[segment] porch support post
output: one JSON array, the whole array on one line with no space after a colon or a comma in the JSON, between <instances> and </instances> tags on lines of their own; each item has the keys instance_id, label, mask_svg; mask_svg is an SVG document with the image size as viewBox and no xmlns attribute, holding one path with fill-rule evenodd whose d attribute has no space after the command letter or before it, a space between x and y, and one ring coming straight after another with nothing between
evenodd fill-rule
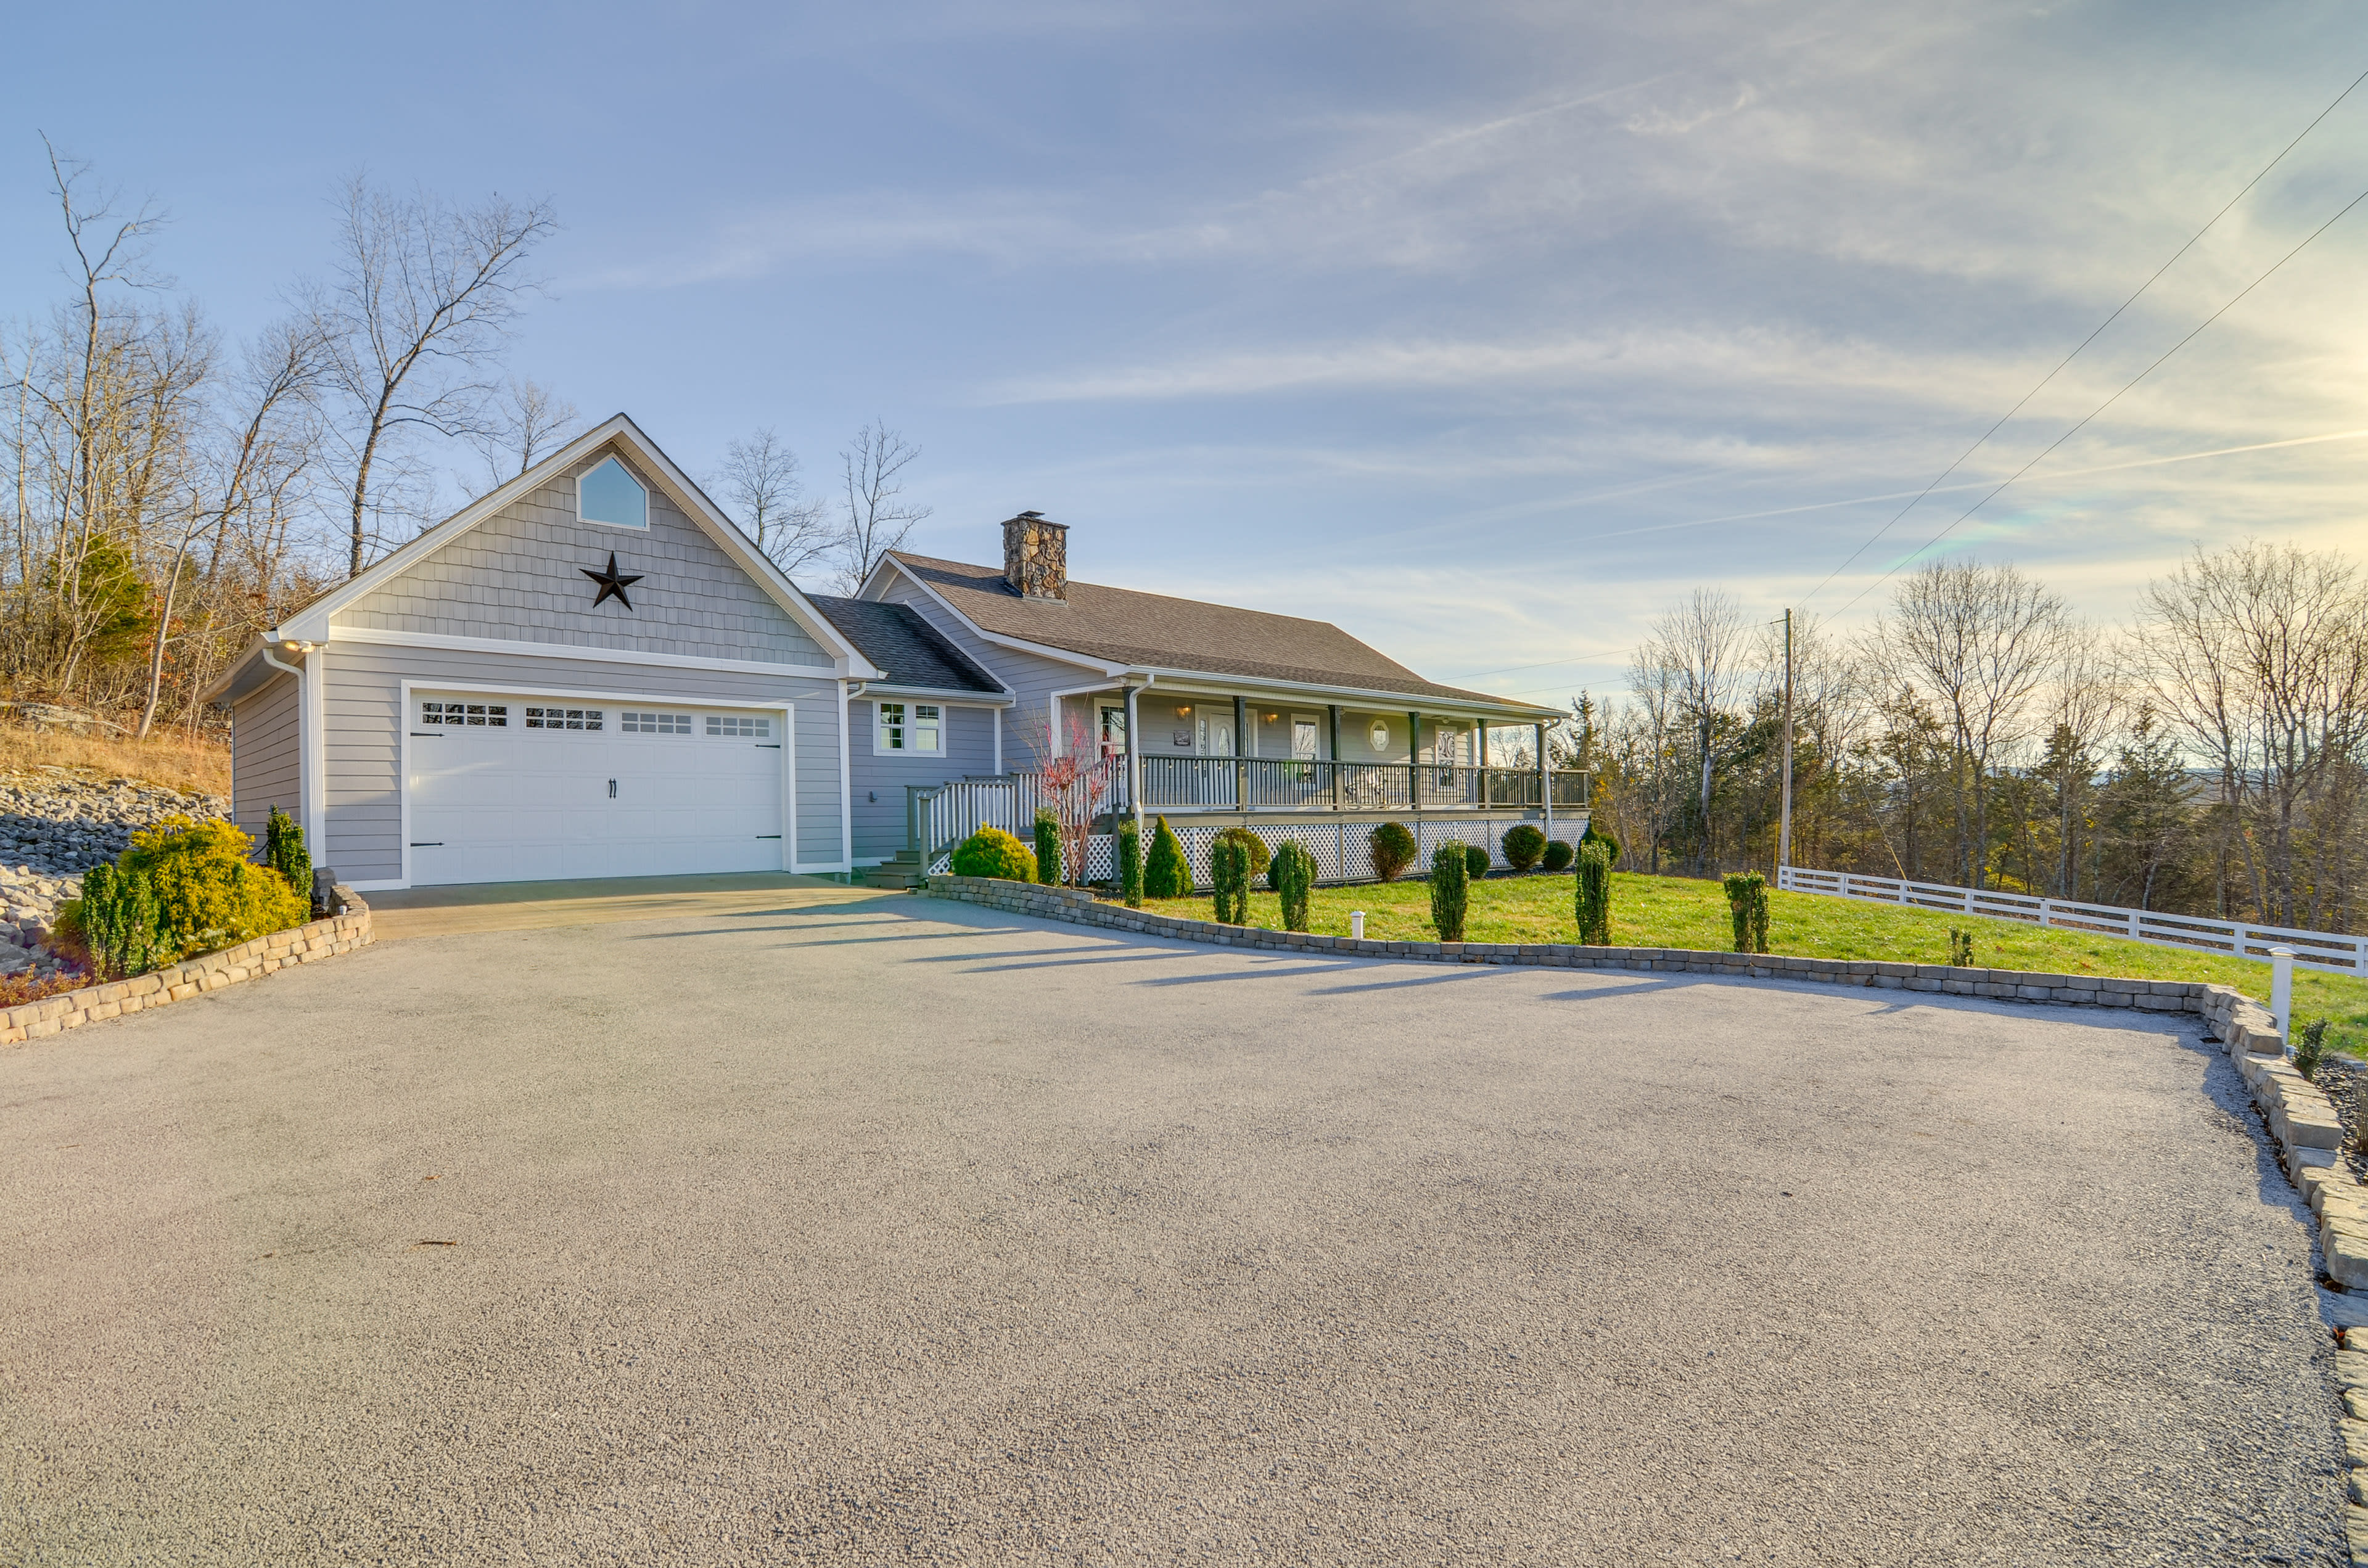
<instances>
[{"instance_id":1,"label":"porch support post","mask_svg":"<svg viewBox=\"0 0 2368 1568\"><path fill-rule=\"evenodd\" d=\"M1474 766L1477 769L1478 802L1484 809L1493 803L1490 799L1487 775L1488 762L1486 721L1484 717L1475 720Z\"/></svg>"},{"instance_id":2,"label":"porch support post","mask_svg":"<svg viewBox=\"0 0 2368 1568\"><path fill-rule=\"evenodd\" d=\"M1340 723L1341 709L1338 704L1328 704L1327 709L1329 757L1332 790L1332 805L1336 812L1342 809L1343 776L1341 769L1340 744L1341 728Z\"/></svg>"},{"instance_id":3,"label":"porch support post","mask_svg":"<svg viewBox=\"0 0 2368 1568\"><path fill-rule=\"evenodd\" d=\"M1250 747L1247 705L1244 697L1238 693L1234 697L1235 723L1234 728L1235 744L1235 803L1237 811L1247 812L1249 802L1247 756Z\"/></svg>"},{"instance_id":4,"label":"porch support post","mask_svg":"<svg viewBox=\"0 0 2368 1568\"><path fill-rule=\"evenodd\" d=\"M1125 726L1125 776L1129 804L1138 831L1138 844L1143 828L1143 811L1140 787L1141 781L1138 759L1137 687L1126 686L1121 688Z\"/></svg>"},{"instance_id":5,"label":"porch support post","mask_svg":"<svg viewBox=\"0 0 2368 1568\"><path fill-rule=\"evenodd\" d=\"M1547 759L1546 745L1547 726L1541 722L1534 728L1537 746L1537 768L1546 834L1551 837L1553 824L1553 803L1551 794L1551 774Z\"/></svg>"},{"instance_id":6,"label":"porch support post","mask_svg":"<svg viewBox=\"0 0 2368 1568\"><path fill-rule=\"evenodd\" d=\"M1420 733L1420 713L1410 710L1407 716L1409 721L1409 807L1417 812L1421 809L1419 765Z\"/></svg>"}]
</instances>

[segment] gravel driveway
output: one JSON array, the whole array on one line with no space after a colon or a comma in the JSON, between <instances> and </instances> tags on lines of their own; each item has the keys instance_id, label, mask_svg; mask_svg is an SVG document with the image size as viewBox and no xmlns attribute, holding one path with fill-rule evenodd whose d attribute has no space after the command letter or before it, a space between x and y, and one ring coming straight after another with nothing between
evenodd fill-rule
<instances>
[{"instance_id":1,"label":"gravel driveway","mask_svg":"<svg viewBox=\"0 0 2368 1568\"><path fill-rule=\"evenodd\" d=\"M2246 1119L2228 1066L2180 1021L1687 979L1257 957L1053 926L914 899L396 943L0 1055L0 1562L40 1563L475 1562L2201 1563L2334 1561L2343 1483L2308 1237Z\"/></svg>"}]
</instances>

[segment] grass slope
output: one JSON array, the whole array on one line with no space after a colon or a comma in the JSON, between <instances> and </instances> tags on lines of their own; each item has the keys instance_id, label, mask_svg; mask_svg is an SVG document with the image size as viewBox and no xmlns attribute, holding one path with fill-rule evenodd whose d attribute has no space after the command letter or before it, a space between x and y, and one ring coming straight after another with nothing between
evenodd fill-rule
<instances>
[{"instance_id":1,"label":"grass slope","mask_svg":"<svg viewBox=\"0 0 2368 1568\"><path fill-rule=\"evenodd\" d=\"M1810 957L1946 964L1950 927L1972 930L1977 967L2228 983L2266 1001L2270 978L2269 964L2005 921L1902 908L1859 900L1770 891L1770 947L1777 953ZM1716 881L1614 873L1612 935L1614 945L1725 950L1733 945L1725 893ZM1472 885L1465 936L1474 942L1570 942L1576 939L1573 878L1555 875L1493 878ZM1313 932L1347 936L1351 910L1366 911L1368 938L1433 940L1427 884L1417 880L1384 884L1316 889L1310 903ZM2296 968L2294 1006L2300 1019L2328 1017L2330 1042L2353 1054L2368 1052L2368 980ZM1212 919L1210 899L1146 900L1146 907L1178 915ZM1249 924L1281 929L1278 899L1263 892L1253 895Z\"/></svg>"},{"instance_id":2,"label":"grass slope","mask_svg":"<svg viewBox=\"0 0 2368 1568\"><path fill-rule=\"evenodd\" d=\"M13 723L0 723L0 773L26 772L43 766L86 769L101 779L122 776L180 791L230 795L230 758L228 745L210 739L193 738L176 729L162 729L144 741L123 735L80 735L60 730L39 730Z\"/></svg>"}]
</instances>

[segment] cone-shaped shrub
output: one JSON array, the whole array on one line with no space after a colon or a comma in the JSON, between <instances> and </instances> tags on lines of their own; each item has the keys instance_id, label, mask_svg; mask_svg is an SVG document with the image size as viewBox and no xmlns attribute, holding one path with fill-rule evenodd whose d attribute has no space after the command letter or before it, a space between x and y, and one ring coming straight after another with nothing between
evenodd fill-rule
<instances>
[{"instance_id":1,"label":"cone-shaped shrub","mask_svg":"<svg viewBox=\"0 0 2368 1568\"><path fill-rule=\"evenodd\" d=\"M1368 838L1369 852L1375 875L1383 881L1393 881L1411 865L1418 853L1418 846L1411 832L1402 824L1388 821L1373 829Z\"/></svg>"},{"instance_id":2,"label":"cone-shaped shrub","mask_svg":"<svg viewBox=\"0 0 2368 1568\"><path fill-rule=\"evenodd\" d=\"M1314 855L1296 840L1289 840L1276 851L1270 875L1280 898L1284 926L1287 931L1303 932L1309 930L1310 894L1318 870Z\"/></svg>"},{"instance_id":3,"label":"cone-shaped shrub","mask_svg":"<svg viewBox=\"0 0 2368 1568\"><path fill-rule=\"evenodd\" d=\"M1062 861L1059 818L1050 808L1039 808L1033 822L1034 852L1036 862L1035 881L1044 884L1058 884L1061 880Z\"/></svg>"},{"instance_id":4,"label":"cone-shaped shrub","mask_svg":"<svg viewBox=\"0 0 2368 1568\"><path fill-rule=\"evenodd\" d=\"M1543 869L1549 873L1559 873L1571 868L1575 857L1574 846L1559 839L1547 842L1543 853Z\"/></svg>"},{"instance_id":5,"label":"cone-shaped shrub","mask_svg":"<svg viewBox=\"0 0 2368 1568\"><path fill-rule=\"evenodd\" d=\"M1491 867L1490 857L1485 846L1466 844L1463 847L1466 860L1468 881L1478 881L1486 878Z\"/></svg>"},{"instance_id":6,"label":"cone-shaped shrub","mask_svg":"<svg viewBox=\"0 0 2368 1568\"><path fill-rule=\"evenodd\" d=\"M1580 844L1596 843L1605 846L1610 863L1615 866L1622 854L1621 846L1612 836L1599 830L1590 820L1581 837Z\"/></svg>"},{"instance_id":7,"label":"cone-shaped shrub","mask_svg":"<svg viewBox=\"0 0 2368 1568\"><path fill-rule=\"evenodd\" d=\"M1145 896L1156 899L1187 897L1192 892L1193 879L1180 842L1164 816L1156 819L1153 843L1146 860L1144 889Z\"/></svg>"},{"instance_id":8,"label":"cone-shaped shrub","mask_svg":"<svg viewBox=\"0 0 2368 1568\"><path fill-rule=\"evenodd\" d=\"M1463 845L1447 843L1435 849L1429 881L1432 920L1440 942L1463 942L1468 899L1469 859Z\"/></svg>"},{"instance_id":9,"label":"cone-shaped shrub","mask_svg":"<svg viewBox=\"0 0 2368 1568\"><path fill-rule=\"evenodd\" d=\"M1037 880L1038 863L1034 855L1018 837L997 827L984 825L954 849L949 867L954 875L992 878L1025 882Z\"/></svg>"},{"instance_id":10,"label":"cone-shaped shrub","mask_svg":"<svg viewBox=\"0 0 2368 1568\"><path fill-rule=\"evenodd\" d=\"M1508 829L1502 836L1501 846L1507 864L1517 872L1528 872L1547 854L1548 842L1543 830L1531 824L1520 823Z\"/></svg>"},{"instance_id":11,"label":"cone-shaped shrub","mask_svg":"<svg viewBox=\"0 0 2368 1568\"><path fill-rule=\"evenodd\" d=\"M309 910L312 898L312 862L301 825L276 805L270 809L267 825L265 863L280 873L294 892L305 900Z\"/></svg>"},{"instance_id":12,"label":"cone-shaped shrub","mask_svg":"<svg viewBox=\"0 0 2368 1568\"><path fill-rule=\"evenodd\" d=\"M1250 885L1250 858L1247 850L1238 838L1221 833L1211 846L1211 868L1214 918L1221 923L1238 926L1247 924Z\"/></svg>"},{"instance_id":13,"label":"cone-shaped shrub","mask_svg":"<svg viewBox=\"0 0 2368 1568\"><path fill-rule=\"evenodd\" d=\"M1722 881L1729 903L1735 951L1741 953L1766 953L1769 922L1765 879L1757 872L1728 875Z\"/></svg>"},{"instance_id":14,"label":"cone-shaped shrub","mask_svg":"<svg viewBox=\"0 0 2368 1568\"><path fill-rule=\"evenodd\" d=\"M1121 820L1118 829L1117 843L1121 893L1129 907L1141 907L1144 891L1144 869L1139 824L1132 817Z\"/></svg>"},{"instance_id":15,"label":"cone-shaped shrub","mask_svg":"<svg viewBox=\"0 0 2368 1568\"><path fill-rule=\"evenodd\" d=\"M1582 842L1576 855L1576 908L1579 944L1594 946L1611 946L1611 855L1605 845L1598 842Z\"/></svg>"}]
</instances>

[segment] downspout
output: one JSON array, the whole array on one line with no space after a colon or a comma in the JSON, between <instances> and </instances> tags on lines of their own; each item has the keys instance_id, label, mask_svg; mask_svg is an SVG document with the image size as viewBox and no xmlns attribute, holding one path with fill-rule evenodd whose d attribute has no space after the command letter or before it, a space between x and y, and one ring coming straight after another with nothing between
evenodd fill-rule
<instances>
[{"instance_id":1,"label":"downspout","mask_svg":"<svg viewBox=\"0 0 2368 1568\"><path fill-rule=\"evenodd\" d=\"M1138 845L1144 832L1144 813L1139 760L1138 694L1156 683L1156 676L1145 672L1141 687L1128 686L1123 688L1127 730L1127 778L1131 809L1137 830Z\"/></svg>"},{"instance_id":2,"label":"downspout","mask_svg":"<svg viewBox=\"0 0 2368 1568\"><path fill-rule=\"evenodd\" d=\"M303 665L288 665L273 655L271 641L266 640L259 652L268 666L295 676L297 683L297 701L299 713L300 814L305 830L307 846L315 856L325 857L321 810L322 786L317 761L323 743L309 699L313 695ZM283 643L301 658L312 653L317 645L297 642Z\"/></svg>"}]
</instances>

